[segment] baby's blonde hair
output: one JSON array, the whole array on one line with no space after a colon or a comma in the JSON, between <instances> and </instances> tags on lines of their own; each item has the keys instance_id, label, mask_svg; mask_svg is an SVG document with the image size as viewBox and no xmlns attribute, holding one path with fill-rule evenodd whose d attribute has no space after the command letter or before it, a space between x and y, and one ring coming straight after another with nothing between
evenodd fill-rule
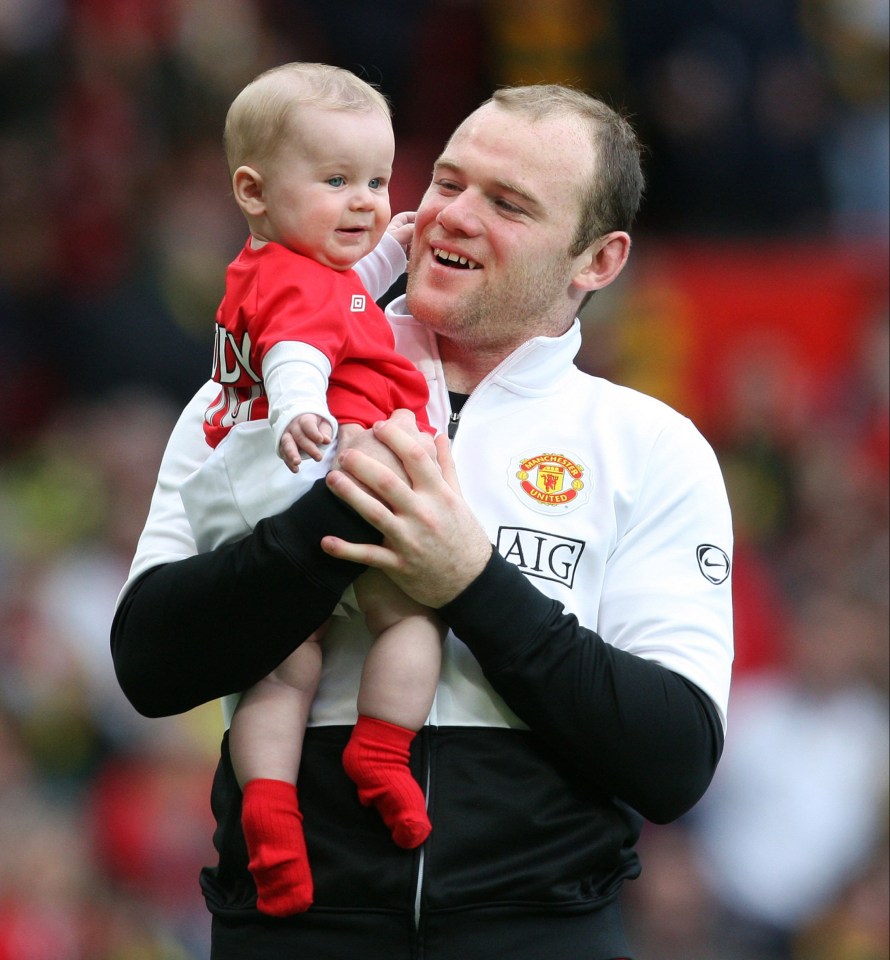
<instances>
[{"instance_id":1,"label":"baby's blonde hair","mask_svg":"<svg viewBox=\"0 0 890 960\"><path fill-rule=\"evenodd\" d=\"M242 89L231 105L226 118L223 141L230 174L244 163L258 164L270 159L286 134L295 108L299 106L312 106L330 109L364 111L377 109L390 119L392 115L388 101L380 91L348 70L326 64L306 62L293 62L274 67L259 75Z\"/></svg>"}]
</instances>

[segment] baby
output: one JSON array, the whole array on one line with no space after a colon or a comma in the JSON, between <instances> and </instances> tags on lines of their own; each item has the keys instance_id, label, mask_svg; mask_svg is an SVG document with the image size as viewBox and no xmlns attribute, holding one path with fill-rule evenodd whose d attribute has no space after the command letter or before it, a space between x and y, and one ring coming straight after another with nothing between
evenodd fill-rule
<instances>
[{"instance_id":1,"label":"baby","mask_svg":"<svg viewBox=\"0 0 890 960\"><path fill-rule=\"evenodd\" d=\"M205 415L205 436L213 451L180 491L200 551L245 535L259 519L285 509L330 465L338 442L403 408L411 409L428 434L426 382L411 362L396 352L389 324L353 267L365 257L364 272L374 278L374 260L387 243L399 254L401 271L413 231L413 213L390 218L388 188L395 153L389 103L378 91L348 71L322 64L294 63L271 69L250 82L233 101L226 120L225 143L234 196L248 223L250 239L227 270L225 292L217 314L213 374L221 389ZM374 640L366 660L357 701L358 719L342 759L364 805L375 805L399 847L419 846L430 832L424 796L408 767L409 745L429 714L440 670L442 629L432 612L409 599L383 575L369 569L355 584L356 600ZM280 917L307 910L313 901L313 888L296 788L303 737L322 666L321 627L271 673L242 694L231 719L229 740L233 769L243 792L242 823L260 911ZM235 499L229 477L243 469L258 480L250 507Z\"/></svg>"}]
</instances>

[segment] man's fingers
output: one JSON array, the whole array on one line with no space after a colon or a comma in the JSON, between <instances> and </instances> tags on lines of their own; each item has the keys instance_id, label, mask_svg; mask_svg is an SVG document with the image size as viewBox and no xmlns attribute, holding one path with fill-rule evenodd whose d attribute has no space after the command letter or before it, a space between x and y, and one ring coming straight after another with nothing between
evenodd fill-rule
<instances>
[{"instance_id":1,"label":"man's fingers","mask_svg":"<svg viewBox=\"0 0 890 960\"><path fill-rule=\"evenodd\" d=\"M416 425L416 417L412 410L404 408L399 408L394 410L390 418L389 422L394 423L404 430L418 432Z\"/></svg>"},{"instance_id":2,"label":"man's fingers","mask_svg":"<svg viewBox=\"0 0 890 960\"><path fill-rule=\"evenodd\" d=\"M442 476L445 481L452 490L460 495L460 486L455 463L451 451L450 441L445 434L440 434L434 439L437 463Z\"/></svg>"},{"instance_id":3,"label":"man's fingers","mask_svg":"<svg viewBox=\"0 0 890 960\"><path fill-rule=\"evenodd\" d=\"M349 451L346 459L351 467L348 473L340 469L331 470L325 478L329 489L382 533L386 536L393 516L389 505L392 495L387 496L387 480L390 488L396 483L407 491L406 485L389 470L373 459L356 451Z\"/></svg>"},{"instance_id":4,"label":"man's fingers","mask_svg":"<svg viewBox=\"0 0 890 960\"><path fill-rule=\"evenodd\" d=\"M331 556L375 567L388 575L403 591L418 602L436 609L460 593L488 563L492 549L489 539L459 493L457 473L445 438L435 441L435 461L418 441L420 433L407 433L391 422L374 426L373 435L404 464L409 483L402 479L383 463L357 449L342 452L342 468L327 474L328 487L384 536L383 545L351 544L332 537L323 538L322 547Z\"/></svg>"},{"instance_id":5,"label":"man's fingers","mask_svg":"<svg viewBox=\"0 0 890 960\"><path fill-rule=\"evenodd\" d=\"M338 472L328 473L329 483L334 492L374 524L374 518L368 514L372 507L366 500L375 498L387 508L396 511L403 509L412 492L410 484L414 482L408 463L399 468L397 463L393 468L358 449L350 449L341 453L338 464ZM350 489L345 480L353 481L360 491ZM400 475L403 470L409 471L404 476Z\"/></svg>"},{"instance_id":6,"label":"man's fingers","mask_svg":"<svg viewBox=\"0 0 890 960\"><path fill-rule=\"evenodd\" d=\"M428 447L421 442L422 435L415 427L410 433L403 429L393 420L376 423L373 427L374 436L386 445L401 462L412 487L416 488L420 482L426 482L439 479L440 473L437 463L431 456Z\"/></svg>"},{"instance_id":7,"label":"man's fingers","mask_svg":"<svg viewBox=\"0 0 890 960\"><path fill-rule=\"evenodd\" d=\"M324 552L335 558L374 567L384 572L393 565L391 552L380 546L369 544L354 544L333 536L325 536L320 543Z\"/></svg>"}]
</instances>

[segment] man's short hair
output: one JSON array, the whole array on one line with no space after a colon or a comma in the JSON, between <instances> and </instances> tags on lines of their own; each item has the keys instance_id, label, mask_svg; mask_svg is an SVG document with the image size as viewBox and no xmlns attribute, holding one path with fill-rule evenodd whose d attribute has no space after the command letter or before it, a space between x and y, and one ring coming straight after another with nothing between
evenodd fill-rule
<instances>
[{"instance_id":1,"label":"man's short hair","mask_svg":"<svg viewBox=\"0 0 890 960\"><path fill-rule=\"evenodd\" d=\"M644 179L641 163L642 148L636 133L628 119L604 102L576 88L553 84L506 87L496 90L489 102L508 110L520 112L536 120L561 115L574 116L589 129L594 150L595 165L593 178L582 189L579 224L569 252L573 256L580 254L597 238L615 230L629 231L637 215L644 188Z\"/></svg>"}]
</instances>

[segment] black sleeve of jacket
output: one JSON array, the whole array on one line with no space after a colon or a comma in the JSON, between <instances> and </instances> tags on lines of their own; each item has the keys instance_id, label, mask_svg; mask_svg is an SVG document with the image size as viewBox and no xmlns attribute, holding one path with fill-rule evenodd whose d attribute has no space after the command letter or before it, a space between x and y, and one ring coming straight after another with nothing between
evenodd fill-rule
<instances>
[{"instance_id":1,"label":"black sleeve of jacket","mask_svg":"<svg viewBox=\"0 0 890 960\"><path fill-rule=\"evenodd\" d=\"M723 730L714 703L696 685L662 666L611 646L568 614L560 603L541 594L516 567L494 553L485 570L463 593L438 611L479 661L488 680L514 712L597 788L623 801L653 822L666 823L682 815L701 798L712 778L723 747Z\"/></svg>"},{"instance_id":2,"label":"black sleeve of jacket","mask_svg":"<svg viewBox=\"0 0 890 960\"><path fill-rule=\"evenodd\" d=\"M176 714L229 693L244 690L274 668L303 640L327 619L348 586L365 567L326 556L319 546L322 536L332 534L358 543L380 542L381 536L325 488L320 479L303 497L279 515L260 521L250 536L207 553L155 567L134 583L121 601L111 628L111 649L117 678L126 696L140 713L154 717Z\"/></svg>"}]
</instances>

